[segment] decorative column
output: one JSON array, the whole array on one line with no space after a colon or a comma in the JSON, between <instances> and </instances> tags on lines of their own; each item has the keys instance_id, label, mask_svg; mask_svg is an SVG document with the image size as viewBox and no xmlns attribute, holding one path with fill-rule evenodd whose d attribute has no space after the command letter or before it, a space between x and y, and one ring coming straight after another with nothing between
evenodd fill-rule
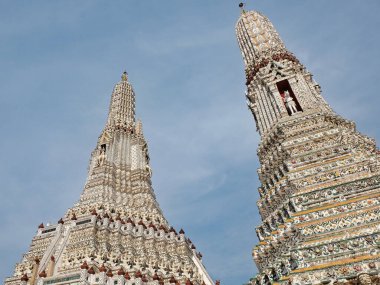
<instances>
[{"instance_id":1,"label":"decorative column","mask_svg":"<svg viewBox=\"0 0 380 285\"><path fill-rule=\"evenodd\" d=\"M102 265L99 269L99 284L107 284L107 278L106 271L107 271L105 266L103 263Z\"/></svg>"},{"instance_id":2,"label":"decorative column","mask_svg":"<svg viewBox=\"0 0 380 285\"><path fill-rule=\"evenodd\" d=\"M88 275L88 268L89 268L87 263L85 260L84 262L81 266L80 269L81 267L80 274L80 284L84 285L88 283L87 281Z\"/></svg>"},{"instance_id":3,"label":"decorative column","mask_svg":"<svg viewBox=\"0 0 380 285\"><path fill-rule=\"evenodd\" d=\"M39 258L35 258L32 270L32 275L30 280L30 284L33 285L35 284L37 277L38 270L40 263L40 262Z\"/></svg>"},{"instance_id":4,"label":"decorative column","mask_svg":"<svg viewBox=\"0 0 380 285\"><path fill-rule=\"evenodd\" d=\"M118 285L124 285L125 281L124 275L125 273L122 267L120 267L119 271L118 269L117 275Z\"/></svg>"},{"instance_id":5,"label":"decorative column","mask_svg":"<svg viewBox=\"0 0 380 285\"><path fill-rule=\"evenodd\" d=\"M46 271L47 277L48 277L52 276L54 272L55 264L55 257L53 256L51 256L50 260L47 267L47 273Z\"/></svg>"},{"instance_id":6,"label":"decorative column","mask_svg":"<svg viewBox=\"0 0 380 285\"><path fill-rule=\"evenodd\" d=\"M39 277L37 281L37 285L43 285L44 279L45 277L46 279L47 275L44 269L40 274L39 272Z\"/></svg>"}]
</instances>

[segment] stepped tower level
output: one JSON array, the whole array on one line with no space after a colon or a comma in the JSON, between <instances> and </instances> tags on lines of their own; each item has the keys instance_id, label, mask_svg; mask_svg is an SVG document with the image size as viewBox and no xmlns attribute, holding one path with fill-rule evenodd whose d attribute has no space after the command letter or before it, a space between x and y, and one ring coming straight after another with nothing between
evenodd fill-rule
<instances>
[{"instance_id":1,"label":"stepped tower level","mask_svg":"<svg viewBox=\"0 0 380 285\"><path fill-rule=\"evenodd\" d=\"M148 146L143 134L142 123L135 120L135 94L125 71L120 82L116 84L113 91L106 125L91 156L87 181L79 201L54 225L40 225L36 235L33 239L29 250L15 268L14 275L6 280L5 284L41 285L70 284L148 285L181 284L214 285L201 262L201 254L197 252L194 245L184 234L183 230L176 232L167 222L156 200L151 183L152 170L149 165Z\"/></svg>"},{"instance_id":2,"label":"stepped tower level","mask_svg":"<svg viewBox=\"0 0 380 285\"><path fill-rule=\"evenodd\" d=\"M289 52L270 21L258 11L243 11L236 25L236 34L245 64L247 90L246 95L248 106L252 113L261 139L257 152L261 166L258 170L261 185L258 190L260 197L257 203L262 220L261 224L255 229L260 242L253 250L253 258L260 272L250 283L255 284L360 284L379 284L380 248L380 156L374 140L357 132L354 123L336 114L323 98L318 84L313 80L312 76L293 54Z\"/></svg>"}]
</instances>

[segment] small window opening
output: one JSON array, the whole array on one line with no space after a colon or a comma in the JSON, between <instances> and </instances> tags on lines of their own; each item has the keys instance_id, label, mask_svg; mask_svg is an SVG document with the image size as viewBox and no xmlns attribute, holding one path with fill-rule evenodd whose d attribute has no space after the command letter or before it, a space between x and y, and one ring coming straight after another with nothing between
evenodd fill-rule
<instances>
[{"instance_id":1,"label":"small window opening","mask_svg":"<svg viewBox=\"0 0 380 285\"><path fill-rule=\"evenodd\" d=\"M287 111L289 116L290 116L298 112L302 112L303 111L291 87L288 81L289 80L283 80L281 81L276 83L277 87Z\"/></svg>"}]
</instances>

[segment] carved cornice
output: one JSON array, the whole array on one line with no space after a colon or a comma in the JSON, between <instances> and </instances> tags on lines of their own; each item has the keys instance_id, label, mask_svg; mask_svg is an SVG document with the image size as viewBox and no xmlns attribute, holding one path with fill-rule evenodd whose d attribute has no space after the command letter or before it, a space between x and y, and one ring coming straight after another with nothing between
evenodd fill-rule
<instances>
[{"instance_id":1,"label":"carved cornice","mask_svg":"<svg viewBox=\"0 0 380 285\"><path fill-rule=\"evenodd\" d=\"M286 50L282 50L282 51L274 53L268 56L264 55L253 64L248 65L246 69L246 85L248 86L254 78L254 76L258 73L260 69L266 66L272 61L277 61L286 60L291 61L295 63L300 63L298 59L290 52Z\"/></svg>"}]
</instances>

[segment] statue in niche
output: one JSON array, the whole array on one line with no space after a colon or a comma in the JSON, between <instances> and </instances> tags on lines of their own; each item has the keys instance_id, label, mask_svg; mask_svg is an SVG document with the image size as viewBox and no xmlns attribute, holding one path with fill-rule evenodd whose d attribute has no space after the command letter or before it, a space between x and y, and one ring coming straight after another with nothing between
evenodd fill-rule
<instances>
[{"instance_id":1,"label":"statue in niche","mask_svg":"<svg viewBox=\"0 0 380 285\"><path fill-rule=\"evenodd\" d=\"M150 178L151 176L152 178L152 170L150 166L148 165L150 164L146 164L145 169L147 172Z\"/></svg>"},{"instance_id":2,"label":"statue in niche","mask_svg":"<svg viewBox=\"0 0 380 285\"><path fill-rule=\"evenodd\" d=\"M281 214L282 213L278 213L277 215L278 219L277 218L278 223L283 224L284 222L284 220Z\"/></svg>"},{"instance_id":3,"label":"statue in niche","mask_svg":"<svg viewBox=\"0 0 380 285\"><path fill-rule=\"evenodd\" d=\"M272 279L275 281L279 281L280 278L275 269L276 268L272 268L271 275Z\"/></svg>"},{"instance_id":4,"label":"statue in niche","mask_svg":"<svg viewBox=\"0 0 380 285\"><path fill-rule=\"evenodd\" d=\"M262 228L260 228L258 229L257 227L256 232L257 236L260 241L261 241L265 238L263 238L264 232Z\"/></svg>"},{"instance_id":5,"label":"statue in niche","mask_svg":"<svg viewBox=\"0 0 380 285\"><path fill-rule=\"evenodd\" d=\"M282 262L280 266L280 270L282 275L285 276L287 276L289 273L289 271L286 265Z\"/></svg>"},{"instance_id":6,"label":"statue in niche","mask_svg":"<svg viewBox=\"0 0 380 285\"><path fill-rule=\"evenodd\" d=\"M298 112L296 104L293 98L290 96L289 91L286 90L284 93L284 100L286 108L290 111L290 114L291 116Z\"/></svg>"},{"instance_id":7,"label":"statue in niche","mask_svg":"<svg viewBox=\"0 0 380 285\"><path fill-rule=\"evenodd\" d=\"M289 259L290 268L293 270L294 270L298 267L298 263L297 256L293 253L292 253Z\"/></svg>"},{"instance_id":8,"label":"statue in niche","mask_svg":"<svg viewBox=\"0 0 380 285\"><path fill-rule=\"evenodd\" d=\"M102 147L100 151L100 153L97 159L97 166L101 166L105 163L106 157L105 152L105 148Z\"/></svg>"}]
</instances>

